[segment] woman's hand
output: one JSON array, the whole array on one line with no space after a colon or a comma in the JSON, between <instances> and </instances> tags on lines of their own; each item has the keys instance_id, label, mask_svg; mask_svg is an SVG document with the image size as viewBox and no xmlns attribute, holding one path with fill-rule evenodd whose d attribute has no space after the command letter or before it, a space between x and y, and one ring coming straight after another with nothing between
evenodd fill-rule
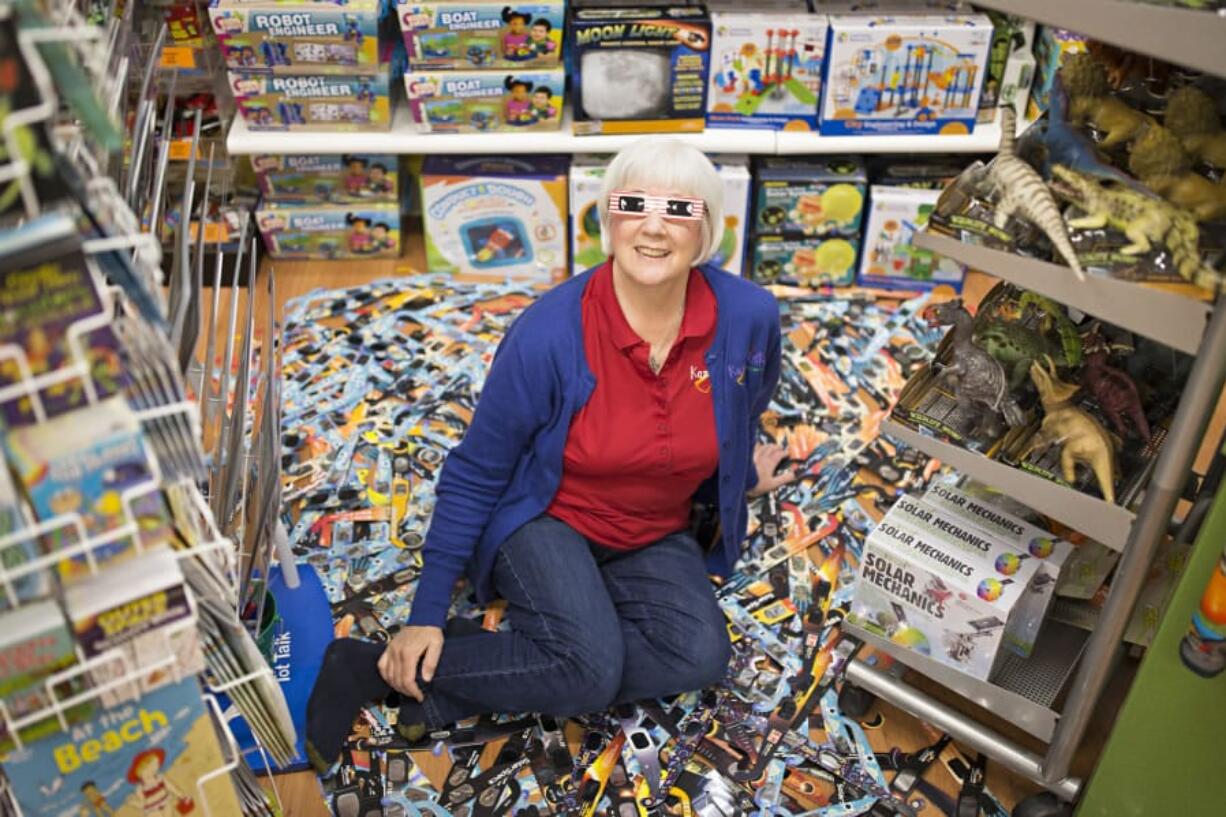
<instances>
[{"instance_id":1,"label":"woman's hand","mask_svg":"<svg viewBox=\"0 0 1226 817\"><path fill-rule=\"evenodd\" d=\"M765 444L757 443L754 448L753 461L758 477L758 481L754 488L747 492L748 498L755 498L763 495L785 484L793 482L797 477L794 468L789 468L778 474L774 473L786 455L787 451L783 446L776 444Z\"/></svg>"},{"instance_id":2,"label":"woman's hand","mask_svg":"<svg viewBox=\"0 0 1226 817\"><path fill-rule=\"evenodd\" d=\"M439 660L444 641L443 629L432 626L406 626L397 633L379 659L377 666L383 678L392 688L421 702L424 696L417 684L417 669L420 661L422 678L426 682L431 681Z\"/></svg>"}]
</instances>

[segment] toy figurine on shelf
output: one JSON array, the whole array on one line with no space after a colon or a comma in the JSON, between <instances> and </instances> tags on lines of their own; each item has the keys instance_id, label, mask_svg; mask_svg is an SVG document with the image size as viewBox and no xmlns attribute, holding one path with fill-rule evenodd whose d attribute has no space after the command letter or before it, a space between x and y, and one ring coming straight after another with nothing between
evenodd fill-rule
<instances>
[{"instance_id":1,"label":"toy figurine on shelf","mask_svg":"<svg viewBox=\"0 0 1226 817\"><path fill-rule=\"evenodd\" d=\"M1208 222L1226 217L1226 184L1215 182L1192 170L1193 160L1186 152L1177 136L1165 127L1153 126L1131 146L1128 169L1149 188L1175 206L1191 211L1200 222Z\"/></svg>"},{"instance_id":2,"label":"toy figurine on shelf","mask_svg":"<svg viewBox=\"0 0 1226 817\"><path fill-rule=\"evenodd\" d=\"M1110 227L1123 233L1132 242L1120 250L1123 255L1140 256L1146 254L1156 245L1164 245L1169 252L1179 275L1197 285L1216 292L1222 285L1222 273L1202 262L1199 249L1199 230L1192 214L1153 196L1148 196L1122 186L1110 184L1060 165L1054 165L1052 187L1056 194L1085 212L1086 216L1068 220L1068 226L1075 229Z\"/></svg>"},{"instance_id":3,"label":"toy figurine on shelf","mask_svg":"<svg viewBox=\"0 0 1226 817\"><path fill-rule=\"evenodd\" d=\"M1108 363L1110 347L1096 325L1085 341L1085 364L1080 373L1081 381L1086 393L1092 396L1120 438L1129 436L1125 416L1131 423L1132 429L1143 442L1148 443L1151 437L1149 425L1143 409L1142 402L1136 385L1128 374Z\"/></svg>"},{"instance_id":4,"label":"toy figurine on shelf","mask_svg":"<svg viewBox=\"0 0 1226 817\"><path fill-rule=\"evenodd\" d=\"M1010 393L1004 370L999 362L972 342L973 320L958 298L928 308L926 316L931 326L951 325L952 343L948 363L933 361L938 383L949 388L960 408L978 415L979 420L972 434L976 436L984 430L985 420L993 420L1000 415L1010 427L1022 425L1025 421L1023 412Z\"/></svg>"},{"instance_id":5,"label":"toy figurine on shelf","mask_svg":"<svg viewBox=\"0 0 1226 817\"><path fill-rule=\"evenodd\" d=\"M1003 230L1009 218L1016 214L1039 227L1080 280L1084 280L1084 273L1065 228L1060 211L1049 189L1035 169L1016 154L1016 119L1012 106L999 108L1002 132L998 155L980 173L979 183L994 201L996 228Z\"/></svg>"},{"instance_id":6,"label":"toy figurine on shelf","mask_svg":"<svg viewBox=\"0 0 1226 817\"><path fill-rule=\"evenodd\" d=\"M1114 480L1115 464L1114 441L1098 421L1085 410L1073 404L1072 398L1080 386L1063 382L1057 378L1054 362L1048 360L1046 369L1036 361L1030 366L1030 375L1039 393L1044 416L1040 427L1018 455L1022 461L1037 451L1041 453L1053 445L1061 445L1060 462L1063 479L1070 484L1075 481L1077 463L1087 465L1094 474L1100 491L1108 503L1115 504Z\"/></svg>"},{"instance_id":7,"label":"toy figurine on shelf","mask_svg":"<svg viewBox=\"0 0 1226 817\"><path fill-rule=\"evenodd\" d=\"M1060 341L1050 339L1022 320L1008 320L993 316L986 319L982 309L974 331L974 341L1002 365L1009 373L1010 389L1017 389L1025 382L1032 363L1047 358L1053 359L1061 368L1075 366L1081 359L1081 345L1075 329L1057 306L1033 293L1022 292L1019 307L1024 320L1041 311L1051 324L1060 329Z\"/></svg>"},{"instance_id":8,"label":"toy figurine on shelf","mask_svg":"<svg viewBox=\"0 0 1226 817\"><path fill-rule=\"evenodd\" d=\"M1099 145L1108 148L1127 144L1142 134L1146 128L1156 124L1153 119L1110 93L1110 86L1103 66L1089 53L1068 55L1058 72L1069 99L1068 118L1076 126L1088 124L1100 135Z\"/></svg>"},{"instance_id":9,"label":"toy figurine on shelf","mask_svg":"<svg viewBox=\"0 0 1226 817\"><path fill-rule=\"evenodd\" d=\"M1193 86L1184 86L1172 92L1169 98L1165 116L1165 124L1180 140L1183 147L1191 156L1215 169L1219 173L1226 173L1226 132L1222 126L1214 100L1202 90Z\"/></svg>"}]
</instances>

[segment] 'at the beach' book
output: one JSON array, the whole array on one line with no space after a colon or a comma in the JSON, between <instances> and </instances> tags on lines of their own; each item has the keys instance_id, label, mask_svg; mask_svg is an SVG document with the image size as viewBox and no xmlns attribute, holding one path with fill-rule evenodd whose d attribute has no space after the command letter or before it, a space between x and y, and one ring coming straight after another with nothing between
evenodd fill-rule
<instances>
[{"instance_id":1,"label":"'at the beach' book","mask_svg":"<svg viewBox=\"0 0 1226 817\"><path fill-rule=\"evenodd\" d=\"M216 730L202 698L197 677L188 676L178 683L164 686L134 701L101 712L93 718L10 753L1 760L25 817L57 817L98 814L120 817L192 817L241 815L242 811L230 775L220 775L198 787L197 780L224 764Z\"/></svg>"}]
</instances>

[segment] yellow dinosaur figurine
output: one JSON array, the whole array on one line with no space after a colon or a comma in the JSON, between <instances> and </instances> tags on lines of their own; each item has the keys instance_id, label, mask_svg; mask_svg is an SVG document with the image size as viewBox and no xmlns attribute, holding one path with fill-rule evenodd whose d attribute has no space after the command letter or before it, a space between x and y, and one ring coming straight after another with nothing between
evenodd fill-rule
<instances>
[{"instance_id":1,"label":"yellow dinosaur figurine","mask_svg":"<svg viewBox=\"0 0 1226 817\"><path fill-rule=\"evenodd\" d=\"M1151 117L1133 108L1115 97L1107 96L1077 96L1072 99L1069 108L1069 119L1075 125L1080 126L1088 121L1103 137L1099 144L1103 147L1110 147L1129 142L1142 134L1147 127L1156 123Z\"/></svg>"},{"instance_id":2,"label":"yellow dinosaur figurine","mask_svg":"<svg viewBox=\"0 0 1226 817\"><path fill-rule=\"evenodd\" d=\"M1076 463L1086 464L1094 472L1100 491L1107 502L1114 504L1114 442L1110 435L1094 417L1084 410L1072 404L1071 399L1080 387L1058 380L1054 363L1048 358L1048 371L1036 361L1030 365L1030 375L1039 393L1044 415L1041 426L1021 452L1020 459L1024 460L1037 450L1044 450L1055 444L1061 444L1060 462L1063 479L1070 484L1074 482Z\"/></svg>"}]
</instances>

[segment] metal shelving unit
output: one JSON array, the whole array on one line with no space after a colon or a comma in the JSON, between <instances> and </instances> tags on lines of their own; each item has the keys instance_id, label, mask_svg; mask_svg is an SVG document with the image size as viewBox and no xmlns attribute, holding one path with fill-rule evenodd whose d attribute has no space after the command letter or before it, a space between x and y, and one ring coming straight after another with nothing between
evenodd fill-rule
<instances>
[{"instance_id":1,"label":"metal shelving unit","mask_svg":"<svg viewBox=\"0 0 1226 817\"><path fill-rule=\"evenodd\" d=\"M1168 533L1173 514L1226 379L1226 305L1207 303L1143 285L1095 277L1080 282L1067 267L957 242L945 236L927 234L915 243L1195 356L1194 363L1160 455L1134 515L1127 510L888 422L883 430L1001 489L1028 505L1123 551L1095 630L1078 645L1068 627L1048 621L1041 641L1044 651L1028 661L1011 662L989 685L967 680L928 659L852 626L848 630L903 663L1043 740L1047 750L1039 755L969 714L947 706L895 676L858 659L848 664L847 681L921 718L1006 767L1041 784L1063 800L1075 800L1082 782L1069 776L1070 763L1122 650L1122 636L1159 544ZM979 0L981 5L1076 31L1136 51L1226 77L1226 16L1117 0ZM1059 660L1049 661L1048 639L1056 638Z\"/></svg>"},{"instance_id":2,"label":"metal shelving unit","mask_svg":"<svg viewBox=\"0 0 1226 817\"><path fill-rule=\"evenodd\" d=\"M886 420L881 428L884 432L982 482L1004 490L1014 499L1076 530L1093 534L1094 539L1117 551L1124 550L1135 518L1130 510L1047 479L1031 474L968 449L944 441L891 420Z\"/></svg>"},{"instance_id":3,"label":"metal shelving unit","mask_svg":"<svg viewBox=\"0 0 1226 817\"><path fill-rule=\"evenodd\" d=\"M233 155L275 153L330 154L354 152L404 154L525 154L558 153L566 154L613 153L639 138L642 134L576 136L572 131L572 115L569 106L565 109L560 130L517 133L447 134L418 132L407 104L395 108L389 131L347 132L311 132L251 131L241 117L235 117L226 141L227 153ZM970 135L919 135L823 136L810 132L786 132L760 129L710 128L695 134L670 134L708 153L789 154L888 153L991 153L999 146L1000 130L998 122L978 125Z\"/></svg>"},{"instance_id":4,"label":"metal shelving unit","mask_svg":"<svg viewBox=\"0 0 1226 817\"><path fill-rule=\"evenodd\" d=\"M974 269L989 271L1019 286L1036 291L1055 300L1188 354L1195 354L1212 311L1212 304L1163 289L1088 273L1085 281L1079 281L1067 266L962 242L955 238L929 231L916 234L914 245L953 259Z\"/></svg>"},{"instance_id":5,"label":"metal shelving unit","mask_svg":"<svg viewBox=\"0 0 1226 817\"><path fill-rule=\"evenodd\" d=\"M1125 49L1221 76L1226 74L1226 15L1135 0L975 0L975 5L1016 15L1050 25L1058 26Z\"/></svg>"}]
</instances>

